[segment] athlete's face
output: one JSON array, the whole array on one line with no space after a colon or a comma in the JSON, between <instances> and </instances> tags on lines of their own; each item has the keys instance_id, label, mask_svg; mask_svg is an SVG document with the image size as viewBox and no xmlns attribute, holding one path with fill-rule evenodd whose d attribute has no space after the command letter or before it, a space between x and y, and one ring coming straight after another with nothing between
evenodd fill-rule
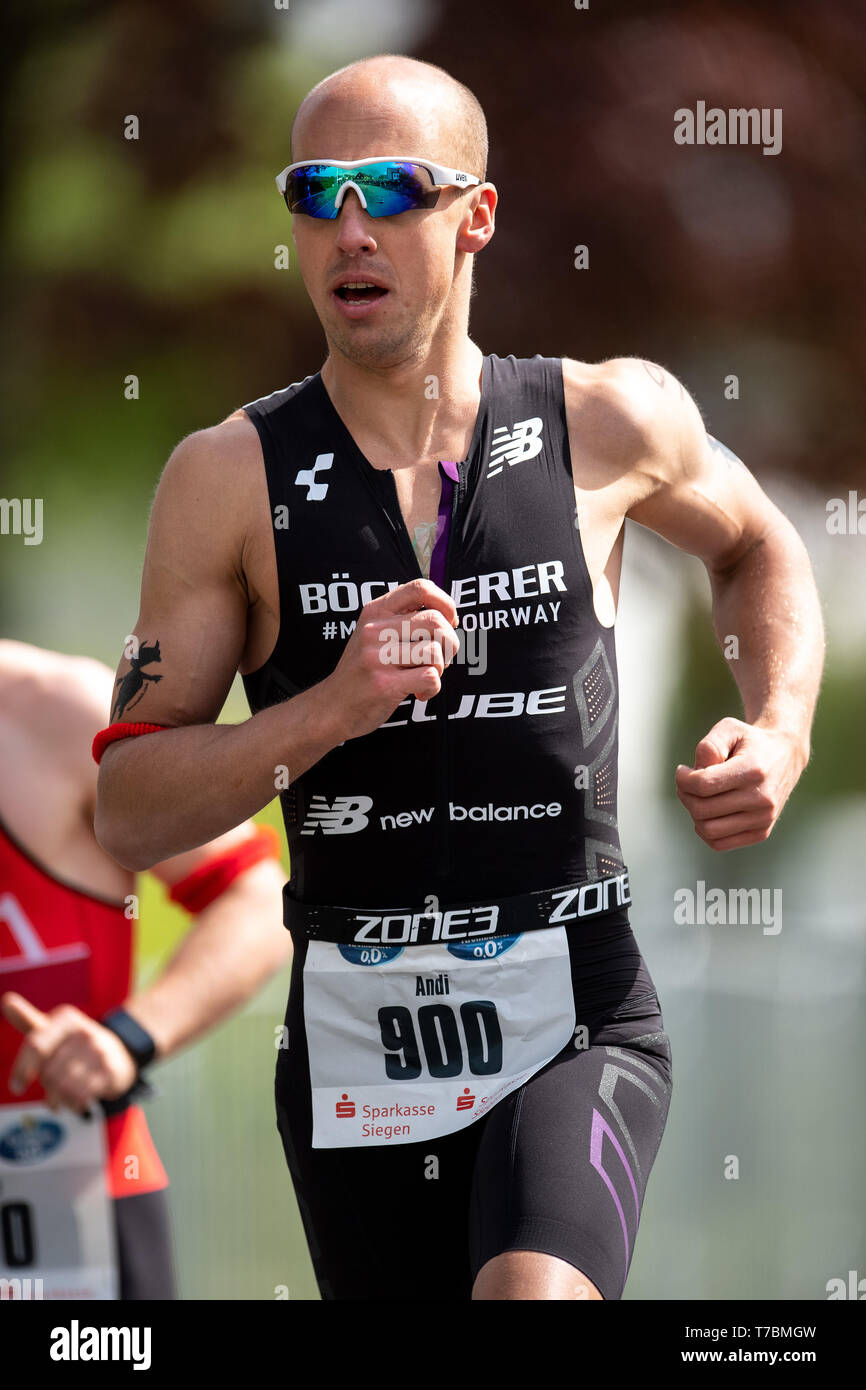
<instances>
[{"instance_id":1,"label":"athlete's face","mask_svg":"<svg viewBox=\"0 0 866 1390\"><path fill-rule=\"evenodd\" d=\"M464 331L471 273L470 253L481 249L492 234L495 191L486 184L480 189L442 188L437 206L374 219L365 212L354 188L346 191L336 220L294 215L293 232L302 277L332 349L363 366L390 367L426 355L436 334ZM422 90L409 105L406 91L374 84L369 77L315 98L296 121L292 157L296 161L324 158L351 161L383 155L426 158L444 166L462 169L460 144L449 128L440 97ZM354 294L340 285L346 280L373 282L378 289Z\"/></svg>"}]
</instances>

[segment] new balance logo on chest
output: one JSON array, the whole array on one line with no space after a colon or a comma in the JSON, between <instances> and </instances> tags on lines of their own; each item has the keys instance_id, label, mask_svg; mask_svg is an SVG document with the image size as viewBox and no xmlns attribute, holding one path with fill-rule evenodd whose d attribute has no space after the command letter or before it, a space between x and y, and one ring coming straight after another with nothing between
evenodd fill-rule
<instances>
[{"instance_id":1,"label":"new balance logo on chest","mask_svg":"<svg viewBox=\"0 0 866 1390\"><path fill-rule=\"evenodd\" d=\"M532 417L525 420L516 422L509 431L508 426L494 427L487 474L488 479L502 472L505 462L512 466L517 463L537 456L541 451L543 444L542 436L543 422L540 417Z\"/></svg>"}]
</instances>

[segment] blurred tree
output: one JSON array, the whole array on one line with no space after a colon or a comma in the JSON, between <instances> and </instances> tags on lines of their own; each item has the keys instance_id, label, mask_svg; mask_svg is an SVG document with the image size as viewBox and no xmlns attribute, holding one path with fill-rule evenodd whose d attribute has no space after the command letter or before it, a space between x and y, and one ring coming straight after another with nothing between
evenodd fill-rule
<instances>
[{"instance_id":1,"label":"blurred tree","mask_svg":"<svg viewBox=\"0 0 866 1390\"><path fill-rule=\"evenodd\" d=\"M866 227L866 12L860 0L830 0L826 3L692 0L621 0L615 5L529 7L520 0L442 0L439 22L416 55L446 68L475 91L488 115L491 141L490 177L501 191L501 213L495 241L480 259L473 331L484 347L501 352L566 354L593 360L632 353L664 362L696 393L712 428L759 471L766 465L852 486L863 478L866 277L861 270ZM766 157L760 147L689 147L674 143L674 112L702 101L723 108L782 108L783 151ZM589 247L589 270L575 270L573 247ZM725 400L724 378L739 376L739 400Z\"/></svg>"}]
</instances>

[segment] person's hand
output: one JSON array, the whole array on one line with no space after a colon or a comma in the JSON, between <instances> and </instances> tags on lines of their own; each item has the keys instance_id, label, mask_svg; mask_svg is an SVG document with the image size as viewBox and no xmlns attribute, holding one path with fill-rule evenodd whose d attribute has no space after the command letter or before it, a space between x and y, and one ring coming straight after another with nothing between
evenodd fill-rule
<instances>
[{"instance_id":1,"label":"person's hand","mask_svg":"<svg viewBox=\"0 0 866 1390\"><path fill-rule=\"evenodd\" d=\"M24 1040L14 1060L10 1074L9 1089L19 1095L37 1081L44 1087L47 1104L55 1110L64 1105L79 1112L85 1112L95 1100L116 1099L130 1089L137 1077L136 1063L118 1036L72 1005L62 1005L45 1014L18 993L6 992L0 1000L4 1018L24 1035Z\"/></svg>"},{"instance_id":2,"label":"person's hand","mask_svg":"<svg viewBox=\"0 0 866 1390\"><path fill-rule=\"evenodd\" d=\"M450 596L429 580L418 578L372 600L361 609L354 630L334 671L317 686L320 697L326 701L343 740L367 734L381 726L404 699L411 695L426 702L440 692L443 672L459 649L456 606Z\"/></svg>"},{"instance_id":3,"label":"person's hand","mask_svg":"<svg viewBox=\"0 0 866 1390\"><path fill-rule=\"evenodd\" d=\"M725 718L715 725L697 747L694 768L679 766L676 772L677 795L692 817L697 834L714 850L725 851L767 840L803 768L805 760L795 739L785 732L747 724L735 718Z\"/></svg>"}]
</instances>

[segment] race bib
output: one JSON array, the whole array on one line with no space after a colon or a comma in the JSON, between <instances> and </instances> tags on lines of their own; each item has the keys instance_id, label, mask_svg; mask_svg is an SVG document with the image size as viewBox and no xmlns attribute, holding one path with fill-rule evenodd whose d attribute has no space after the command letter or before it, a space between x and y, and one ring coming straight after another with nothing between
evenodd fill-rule
<instances>
[{"instance_id":1,"label":"race bib","mask_svg":"<svg viewBox=\"0 0 866 1390\"><path fill-rule=\"evenodd\" d=\"M312 1087L313 1147L328 1148L407 1143L438 1138L472 1124L558 1054L574 1035L575 1013L566 931L558 926L509 937L414 946L348 945L310 941L304 968L304 1005Z\"/></svg>"},{"instance_id":2,"label":"race bib","mask_svg":"<svg viewBox=\"0 0 866 1390\"><path fill-rule=\"evenodd\" d=\"M104 1121L97 1117L87 1121L66 1110L56 1112L39 1103L24 1106L0 1105L0 1298L110 1300L119 1297L114 1223L106 1183L106 1146Z\"/></svg>"}]
</instances>

